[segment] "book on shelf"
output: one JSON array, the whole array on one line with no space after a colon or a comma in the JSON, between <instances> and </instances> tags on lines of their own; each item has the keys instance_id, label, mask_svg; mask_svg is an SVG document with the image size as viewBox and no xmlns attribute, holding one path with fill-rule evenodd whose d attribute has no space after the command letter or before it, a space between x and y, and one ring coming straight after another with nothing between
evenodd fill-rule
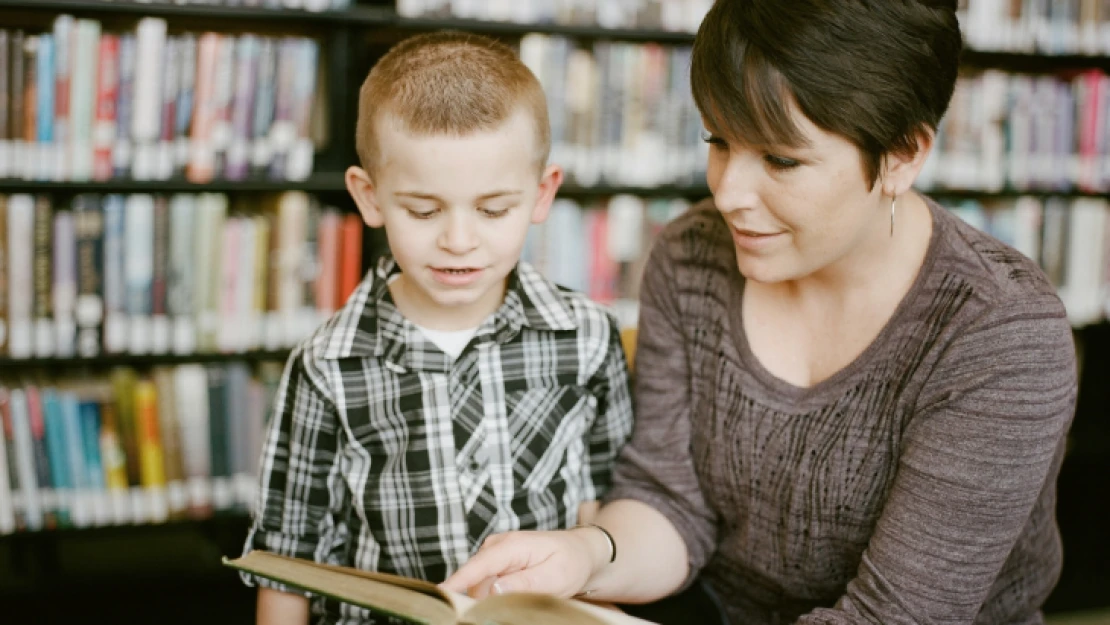
<instances>
[{"instance_id":1,"label":"book on shelf","mask_svg":"<svg viewBox=\"0 0 1110 625\"><path fill-rule=\"evenodd\" d=\"M1110 82L1110 76L1096 69L1065 76L1015 74L989 70L960 76L946 116L939 127L933 150L917 182L923 188L983 190L989 192L1011 189L1016 190L1110 192Z\"/></svg>"},{"instance_id":2,"label":"book on shelf","mask_svg":"<svg viewBox=\"0 0 1110 625\"><path fill-rule=\"evenodd\" d=\"M509 593L476 600L464 595L444 590L432 583L416 579L340 566L323 564L262 551L254 551L235 559L224 558L224 564L237 570L388 615L389 623L439 625L491 623L506 625L634 625L648 623L624 613L615 608L535 593Z\"/></svg>"},{"instance_id":3,"label":"book on shelf","mask_svg":"<svg viewBox=\"0 0 1110 625\"><path fill-rule=\"evenodd\" d=\"M253 505L257 483L256 465L262 449L264 429L282 371L282 363L270 361L252 368L241 362L218 365L191 364L140 371L122 366L95 376L4 380L0 385L1 446L0 460L0 534L16 531L160 522L177 518L202 518L216 512L249 511Z\"/></svg>"},{"instance_id":4,"label":"book on shelf","mask_svg":"<svg viewBox=\"0 0 1110 625\"><path fill-rule=\"evenodd\" d=\"M356 214L321 205L315 198L299 191L231 200L224 194L77 194L67 202L55 202L49 195L0 195L0 285L0 356L15 358L91 358L106 354L158 355L163 354L234 353L290 348L342 305L363 276L362 221Z\"/></svg>"},{"instance_id":5,"label":"book on shelf","mask_svg":"<svg viewBox=\"0 0 1110 625\"><path fill-rule=\"evenodd\" d=\"M253 174L277 180L303 180L311 173L315 154L327 136L310 122L328 108L319 82L319 42L307 37L215 33L171 33L163 18L143 17L132 32L108 32L96 20L59 14L47 32L0 28L0 177L42 181L101 181L124 177L143 181L166 180L179 175L199 184L216 179L241 180Z\"/></svg>"},{"instance_id":6,"label":"book on shelf","mask_svg":"<svg viewBox=\"0 0 1110 625\"><path fill-rule=\"evenodd\" d=\"M397 14L407 18L431 17L438 18L447 17L516 23L520 24L549 23L580 26L593 26L612 29L655 30L694 33L712 4L712 0L627 0L620 2L597 0L578 0L574 2L553 2L546 0L397 0L396 5Z\"/></svg>"},{"instance_id":7,"label":"book on shelf","mask_svg":"<svg viewBox=\"0 0 1110 625\"><path fill-rule=\"evenodd\" d=\"M1103 0L967 0L960 3L959 18L970 48L1030 53L1101 55L1110 54L1110 6Z\"/></svg>"},{"instance_id":8,"label":"book on shelf","mask_svg":"<svg viewBox=\"0 0 1110 625\"><path fill-rule=\"evenodd\" d=\"M1072 324L1078 327L1110 318L1110 201L1102 198L1068 198L1056 196L1043 199L1027 196L1014 199L967 200L959 202L941 201L968 223L993 236L1039 264L1048 278L1056 287Z\"/></svg>"}]
</instances>

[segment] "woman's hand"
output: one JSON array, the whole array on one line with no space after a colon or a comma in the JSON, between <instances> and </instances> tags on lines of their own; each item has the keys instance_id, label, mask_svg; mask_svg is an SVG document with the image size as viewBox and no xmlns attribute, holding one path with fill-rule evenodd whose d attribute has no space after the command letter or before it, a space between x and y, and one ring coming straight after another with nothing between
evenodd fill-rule
<instances>
[{"instance_id":1,"label":"woman's hand","mask_svg":"<svg viewBox=\"0 0 1110 625\"><path fill-rule=\"evenodd\" d=\"M489 537L473 558L440 585L444 588L480 599L490 594L501 594L511 592L535 592L567 597L581 593L594 572L608 560L608 542L597 528L582 527L563 531L546 531L510 532Z\"/></svg>"}]
</instances>

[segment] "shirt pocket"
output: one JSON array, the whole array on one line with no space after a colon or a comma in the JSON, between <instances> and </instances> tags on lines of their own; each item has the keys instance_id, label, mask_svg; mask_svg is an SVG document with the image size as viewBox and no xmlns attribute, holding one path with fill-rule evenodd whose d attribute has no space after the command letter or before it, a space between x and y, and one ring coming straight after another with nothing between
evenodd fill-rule
<instances>
[{"instance_id":1,"label":"shirt pocket","mask_svg":"<svg viewBox=\"0 0 1110 625\"><path fill-rule=\"evenodd\" d=\"M579 473L586 453L583 437L596 419L597 399L582 386L568 385L510 392L506 396L511 458L514 484L517 489L535 491L548 489L568 462L577 465L569 467L571 474Z\"/></svg>"}]
</instances>

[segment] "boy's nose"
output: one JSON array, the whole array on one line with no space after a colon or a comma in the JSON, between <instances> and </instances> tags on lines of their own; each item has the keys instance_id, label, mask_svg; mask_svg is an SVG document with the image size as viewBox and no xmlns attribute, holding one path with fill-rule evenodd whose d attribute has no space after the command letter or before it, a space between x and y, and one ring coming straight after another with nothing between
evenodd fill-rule
<instances>
[{"instance_id":1,"label":"boy's nose","mask_svg":"<svg viewBox=\"0 0 1110 625\"><path fill-rule=\"evenodd\" d=\"M472 220L466 216L452 213L446 221L445 227L439 238L439 244L441 248L453 254L466 254L478 246L478 238Z\"/></svg>"}]
</instances>

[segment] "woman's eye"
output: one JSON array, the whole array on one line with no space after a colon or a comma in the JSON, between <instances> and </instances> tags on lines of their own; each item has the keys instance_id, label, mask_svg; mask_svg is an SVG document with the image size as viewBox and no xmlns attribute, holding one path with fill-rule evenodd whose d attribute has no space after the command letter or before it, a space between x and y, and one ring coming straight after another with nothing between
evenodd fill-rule
<instances>
[{"instance_id":1,"label":"woman's eye","mask_svg":"<svg viewBox=\"0 0 1110 625\"><path fill-rule=\"evenodd\" d=\"M772 168L783 170L795 168L800 165L799 161L784 157L769 154L764 157L764 159Z\"/></svg>"},{"instance_id":2,"label":"woman's eye","mask_svg":"<svg viewBox=\"0 0 1110 625\"><path fill-rule=\"evenodd\" d=\"M703 132L701 138L706 143L711 145L712 147L720 149L728 149L728 144L724 139L720 137L707 132Z\"/></svg>"}]
</instances>

